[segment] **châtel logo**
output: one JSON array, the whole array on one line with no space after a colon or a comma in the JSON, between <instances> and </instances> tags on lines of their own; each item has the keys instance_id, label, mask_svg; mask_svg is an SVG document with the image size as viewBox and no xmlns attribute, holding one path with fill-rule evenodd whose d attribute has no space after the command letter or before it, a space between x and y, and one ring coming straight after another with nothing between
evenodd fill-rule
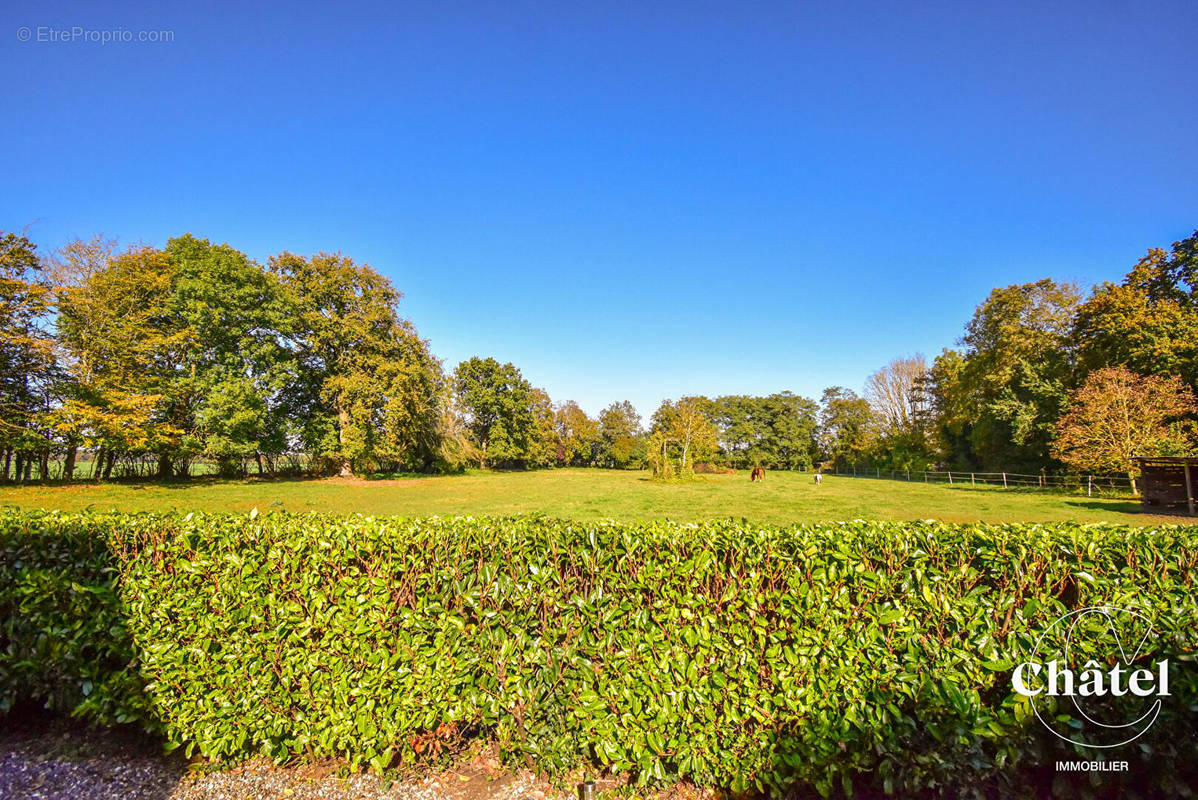
<instances>
[{"instance_id":1,"label":"ch\u00e2tel logo","mask_svg":"<svg viewBox=\"0 0 1198 800\"><path fill-rule=\"evenodd\" d=\"M1017 666L1012 675L1013 689L1028 699L1037 718L1054 734L1070 743L1093 748L1113 748L1130 743L1147 731L1159 715L1163 698L1169 696L1169 667L1167 658L1148 663L1141 655L1151 640L1152 626L1147 618L1135 612L1108 606L1080 608L1055 620L1038 638L1030 660Z\"/></svg>"}]
</instances>

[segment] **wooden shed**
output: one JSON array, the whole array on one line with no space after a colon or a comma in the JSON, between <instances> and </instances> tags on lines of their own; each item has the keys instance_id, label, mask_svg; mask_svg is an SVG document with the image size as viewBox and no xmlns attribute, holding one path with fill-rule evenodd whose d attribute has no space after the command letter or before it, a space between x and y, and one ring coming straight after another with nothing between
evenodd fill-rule
<instances>
[{"instance_id":1,"label":"wooden shed","mask_svg":"<svg viewBox=\"0 0 1198 800\"><path fill-rule=\"evenodd\" d=\"M1147 511L1184 510L1191 515L1195 514L1195 490L1198 486L1198 457L1134 457L1141 471L1140 487L1142 508Z\"/></svg>"}]
</instances>

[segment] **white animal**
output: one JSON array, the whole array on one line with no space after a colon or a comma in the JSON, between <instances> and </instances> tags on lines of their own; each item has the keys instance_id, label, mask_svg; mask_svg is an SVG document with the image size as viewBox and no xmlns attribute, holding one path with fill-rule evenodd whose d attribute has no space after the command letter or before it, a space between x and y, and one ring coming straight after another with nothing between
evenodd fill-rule
<instances>
[{"instance_id":1,"label":"white animal","mask_svg":"<svg viewBox=\"0 0 1198 800\"><path fill-rule=\"evenodd\" d=\"M814 481L816 485L822 485L822 474L817 472L818 473L814 473Z\"/></svg>"}]
</instances>

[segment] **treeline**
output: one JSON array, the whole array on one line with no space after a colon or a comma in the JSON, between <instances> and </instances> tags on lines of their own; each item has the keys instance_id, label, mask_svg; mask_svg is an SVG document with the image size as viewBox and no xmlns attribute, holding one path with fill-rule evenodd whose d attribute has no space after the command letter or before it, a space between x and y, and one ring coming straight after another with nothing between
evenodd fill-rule
<instances>
[{"instance_id":1,"label":"treeline","mask_svg":"<svg viewBox=\"0 0 1198 800\"><path fill-rule=\"evenodd\" d=\"M819 402L787 392L764 396L685 397L663 403L645 424L630 402L614 402L593 419L572 401L556 403L511 364L476 356L447 372L397 308L402 294L375 270L339 253L304 256L283 252L261 265L230 246L187 235L171 239L162 250L140 244L122 249L102 238L75 241L44 258L24 235L0 235L0 450L5 480L51 476L76 477L82 454L91 462L84 477L114 477L149 467L159 477L185 476L201 460L226 475L286 473L353 474L406 471L457 471L464 467L535 468L564 465L644 468L664 477L717 467L791 469L852 466L918 470L939 467L983 471L1130 471L1130 455L1192 453L1198 368L1198 232L1167 251L1152 249L1119 284L1101 284L1087 297L1074 285L1046 280L993 290L966 326L959 348L945 350L929 364L921 356L897 359L868 378L863 395L839 386L826 389Z\"/></svg>"},{"instance_id":2,"label":"treeline","mask_svg":"<svg viewBox=\"0 0 1198 800\"><path fill-rule=\"evenodd\" d=\"M1132 456L1194 454L1198 377L1198 234L1165 249L1151 249L1119 283L1102 283L1085 296L1077 286L1048 279L993 290L967 323L958 349L946 349L929 364L922 355L894 360L868 377L862 394L838 385L824 390L819 402L787 392L766 396L687 397L662 403L642 432L635 411L626 403L612 405L593 421L571 402L552 412L546 397L529 405L542 410L544 437L544 455L526 458L524 463L651 467L661 478L690 473L703 464L741 468L760 466L777 469L848 468L899 470L954 469L972 471L1128 473L1134 479ZM511 449L509 436L491 437L485 423L473 428L476 443L504 442L495 455L509 463L520 463L519 448ZM474 421L502 418L502 413L480 415L472 396L459 387L465 411ZM519 370L504 366L517 379Z\"/></svg>"},{"instance_id":3,"label":"treeline","mask_svg":"<svg viewBox=\"0 0 1198 800\"><path fill-rule=\"evenodd\" d=\"M75 241L45 260L27 238L10 233L0 238L0 302L3 306L0 346L0 441L6 477L48 476L50 459L62 458L62 476L72 478L80 451L91 454L95 476L108 478L120 464L152 459L159 477L186 475L193 459L212 460L224 475L241 474L251 462L262 473L276 472L286 456L305 455L302 463L319 472L427 469L452 466L455 454L444 440L446 383L439 364L414 328L395 311L400 295L379 273L337 253L305 257L285 252L260 265L236 249L187 235L171 239L163 250L141 245L118 251L112 241Z\"/></svg>"},{"instance_id":4,"label":"treeline","mask_svg":"<svg viewBox=\"0 0 1198 800\"><path fill-rule=\"evenodd\" d=\"M1103 282L1086 295L1074 284L1046 280L994 289L965 327L959 349L946 349L929 365L920 357L896 360L868 379L865 399L844 392L845 409L853 408L861 424L852 437L839 437L833 452L838 462L896 469L933 467L985 471L1128 473L1134 477L1133 455L1186 455L1195 453L1195 390L1198 386L1198 232L1166 249L1151 249L1119 283Z\"/></svg>"}]
</instances>

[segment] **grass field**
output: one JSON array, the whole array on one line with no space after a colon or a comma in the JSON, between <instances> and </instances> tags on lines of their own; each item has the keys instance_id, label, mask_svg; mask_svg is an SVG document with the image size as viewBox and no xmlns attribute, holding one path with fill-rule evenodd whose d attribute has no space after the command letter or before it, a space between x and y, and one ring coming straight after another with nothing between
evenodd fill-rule
<instances>
[{"instance_id":1,"label":"grass field","mask_svg":"<svg viewBox=\"0 0 1198 800\"><path fill-rule=\"evenodd\" d=\"M938 519L948 521L1054 521L1109 522L1142 525L1195 521L1182 517L1165 517L1142 514L1135 499L1085 496L987 487L931 485L862 478L826 476L822 486L816 486L808 473L770 472L763 483L751 484L746 473L704 476L694 482L662 484L648 480L647 473L591 469L564 469L529 472L473 472L460 476L433 476L371 481L334 479L222 481L203 479L167 484L150 483L88 484L0 488L0 504L25 508L209 511L245 512L252 508L385 515L504 515L531 513L580 520L610 518L619 520L672 519L686 522L737 516L760 524L859 519Z\"/></svg>"}]
</instances>

